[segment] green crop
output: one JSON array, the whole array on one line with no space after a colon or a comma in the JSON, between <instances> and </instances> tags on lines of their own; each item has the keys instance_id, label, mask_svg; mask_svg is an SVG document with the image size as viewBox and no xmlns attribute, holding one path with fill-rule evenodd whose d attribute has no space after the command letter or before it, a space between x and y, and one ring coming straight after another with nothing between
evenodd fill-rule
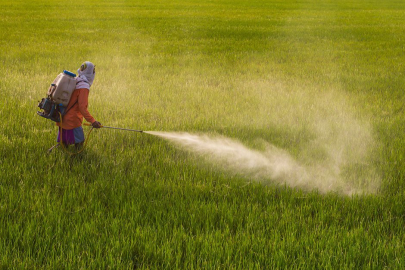
<instances>
[{"instance_id":1,"label":"green crop","mask_svg":"<svg viewBox=\"0 0 405 270\"><path fill-rule=\"evenodd\" d=\"M405 4L400 1L330 0L284 1L273 0L159 1L80 1L72 3L51 0L41 1L2 1L0 5L0 258L0 269L317 269L401 269L405 268L404 243L405 188L403 159L404 155L404 68ZM107 126L156 131L184 132L225 136L239 141L256 151L264 151L268 143L282 150L311 170L319 182L333 174L363 191L353 195L334 190L321 192L310 187L294 187L267 179L263 181L221 169L221 164L212 164L195 153L181 149L160 138L146 134L103 129L92 131L86 151L72 158L59 149L48 155L46 150L55 144L57 128L52 122L36 115L38 101L45 96L49 85L63 69L75 72L85 60L95 62L97 74L89 95L89 110L96 119Z\"/></svg>"}]
</instances>

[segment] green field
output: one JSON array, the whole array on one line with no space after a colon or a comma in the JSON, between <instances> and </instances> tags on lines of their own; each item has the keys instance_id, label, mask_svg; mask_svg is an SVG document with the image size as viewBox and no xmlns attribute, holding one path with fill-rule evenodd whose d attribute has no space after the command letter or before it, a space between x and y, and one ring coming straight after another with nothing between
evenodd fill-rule
<instances>
[{"instance_id":1,"label":"green field","mask_svg":"<svg viewBox=\"0 0 405 270\"><path fill-rule=\"evenodd\" d=\"M394 0L379 1L373 0L280 0L92 1L64 2L52 0L17 1L0 0L0 225L0 269L405 269L405 178L404 154L405 18L405 2ZM274 177L271 171L244 170L245 162L235 164L226 158L213 159L209 152L202 153L149 134L104 129L92 131L86 151L72 158L60 149L48 155L46 150L55 143L57 129L54 123L36 115L38 101L45 96L49 85L63 69L74 71L86 60L95 62L97 73L89 98L89 110L96 119L108 126L167 132L184 132L235 141L250 151L267 157L275 152L296 162L301 169L292 176Z\"/></svg>"}]
</instances>

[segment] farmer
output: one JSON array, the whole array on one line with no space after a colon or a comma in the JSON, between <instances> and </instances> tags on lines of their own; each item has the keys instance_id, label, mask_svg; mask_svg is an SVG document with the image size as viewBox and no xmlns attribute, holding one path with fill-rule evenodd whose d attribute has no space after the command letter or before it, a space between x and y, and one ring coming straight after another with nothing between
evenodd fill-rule
<instances>
[{"instance_id":1,"label":"farmer","mask_svg":"<svg viewBox=\"0 0 405 270\"><path fill-rule=\"evenodd\" d=\"M76 79L76 87L72 94L66 110L66 114L62 117L62 122L58 122L59 130L57 140L58 144L51 148L49 152L54 148L60 146L61 132L62 134L62 142L64 146L75 145L76 149L80 149L83 145L85 139L83 129L82 127L83 117L89 122L91 123L94 128L101 128L101 123L95 120L89 112L87 108L88 106L88 95L95 76L95 67L93 63L85 61L78 70L79 75Z\"/></svg>"}]
</instances>

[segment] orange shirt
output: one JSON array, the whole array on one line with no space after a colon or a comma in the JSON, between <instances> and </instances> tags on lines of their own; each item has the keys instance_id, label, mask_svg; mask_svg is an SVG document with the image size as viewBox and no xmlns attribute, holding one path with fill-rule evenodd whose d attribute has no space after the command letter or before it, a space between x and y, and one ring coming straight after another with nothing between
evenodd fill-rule
<instances>
[{"instance_id":1,"label":"orange shirt","mask_svg":"<svg viewBox=\"0 0 405 270\"><path fill-rule=\"evenodd\" d=\"M73 129L81 126L83 121L83 116L88 122L92 123L96 120L92 117L87 108L88 106L88 101L89 89L82 88L80 89L75 89L71 96L69 103L66 109L68 110L66 114L62 117L63 126L61 127L64 129ZM60 122L56 125L60 126Z\"/></svg>"}]
</instances>

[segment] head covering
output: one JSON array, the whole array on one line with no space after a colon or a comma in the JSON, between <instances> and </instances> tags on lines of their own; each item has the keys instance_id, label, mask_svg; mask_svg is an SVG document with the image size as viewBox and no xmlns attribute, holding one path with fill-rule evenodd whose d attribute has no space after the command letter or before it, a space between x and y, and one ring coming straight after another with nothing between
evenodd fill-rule
<instances>
[{"instance_id":1,"label":"head covering","mask_svg":"<svg viewBox=\"0 0 405 270\"><path fill-rule=\"evenodd\" d=\"M95 65L89 61L85 61L78 70L79 75L76 80L77 81L76 85L76 89L85 88L90 89L91 86L94 80L95 74Z\"/></svg>"}]
</instances>

